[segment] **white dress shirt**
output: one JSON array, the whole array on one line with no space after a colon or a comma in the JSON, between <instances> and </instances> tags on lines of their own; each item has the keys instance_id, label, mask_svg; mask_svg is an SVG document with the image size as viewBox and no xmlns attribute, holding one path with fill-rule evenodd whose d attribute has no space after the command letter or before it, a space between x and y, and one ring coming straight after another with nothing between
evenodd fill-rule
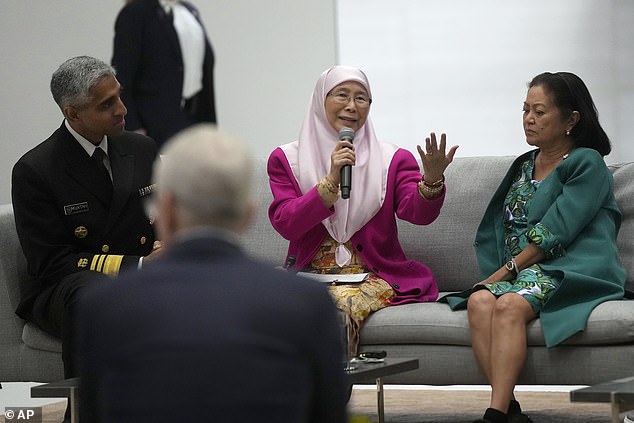
<instances>
[{"instance_id":1,"label":"white dress shirt","mask_svg":"<svg viewBox=\"0 0 634 423\"><path fill-rule=\"evenodd\" d=\"M205 52L205 35L202 27L194 15L183 5L179 1L169 0L160 0L161 5L165 8L166 12L171 11L173 16L173 24L178 36L184 69L184 74L182 96L184 100L189 99L202 90L203 67Z\"/></svg>"}]
</instances>

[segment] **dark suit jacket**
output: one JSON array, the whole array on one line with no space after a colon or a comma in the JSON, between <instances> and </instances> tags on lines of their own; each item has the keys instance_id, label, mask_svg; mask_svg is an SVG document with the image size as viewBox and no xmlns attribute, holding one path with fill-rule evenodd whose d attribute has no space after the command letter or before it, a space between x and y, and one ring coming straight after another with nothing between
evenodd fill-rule
<instances>
[{"instance_id":1,"label":"dark suit jacket","mask_svg":"<svg viewBox=\"0 0 634 423\"><path fill-rule=\"evenodd\" d=\"M158 0L136 0L127 4L120 12L116 20L112 64L117 72L117 78L123 87L122 98L128 110L126 118L126 128L130 130L146 128L150 137L160 146L173 134L193 123L200 122L216 122L215 100L213 75L214 57L209 39L206 35L206 44L203 75L203 87L193 119L184 112L181 107L183 79L183 64L181 50L176 31ZM197 10L190 3L182 2L198 20L204 31L204 27Z\"/></svg>"},{"instance_id":2,"label":"dark suit jacket","mask_svg":"<svg viewBox=\"0 0 634 423\"><path fill-rule=\"evenodd\" d=\"M146 136L126 132L118 137L109 137L108 145L113 177L113 191L110 207L104 200L95 181L91 159L63 124L49 138L25 154L14 166L12 176L12 199L18 237L27 260L30 283L22 287L22 300L17 313L28 320L33 300L42 289L75 272L93 269L103 273L116 274L121 267L137 265L139 257L150 253L154 240L154 232L144 211L143 200L151 191L151 170L157 152L155 143Z\"/></svg>"},{"instance_id":3,"label":"dark suit jacket","mask_svg":"<svg viewBox=\"0 0 634 423\"><path fill-rule=\"evenodd\" d=\"M148 265L140 272L128 272L109 284L99 284L88 290L80 302L79 312L80 402L82 422L170 422L179 421L300 423L305 422L345 422L345 376L342 369L342 344L334 305L325 286L251 260L229 241L206 235L196 238L191 237L169 247L164 256Z\"/></svg>"}]
</instances>

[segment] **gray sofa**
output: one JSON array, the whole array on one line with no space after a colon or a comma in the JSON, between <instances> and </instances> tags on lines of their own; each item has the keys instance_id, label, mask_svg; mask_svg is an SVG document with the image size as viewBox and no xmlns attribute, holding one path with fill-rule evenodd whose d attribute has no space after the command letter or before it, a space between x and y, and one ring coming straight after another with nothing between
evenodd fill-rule
<instances>
[{"instance_id":1,"label":"gray sofa","mask_svg":"<svg viewBox=\"0 0 634 423\"><path fill-rule=\"evenodd\" d=\"M446 292L466 289L479 280L472 244L477 225L492 194L512 161L513 157L456 158L446 173L448 191L442 214L433 224L423 227L399 222L401 244L409 256L430 266L435 274L441 291ZM367 321L361 335L362 350L386 350L391 357L415 357L420 359L420 369L385 379L390 383L443 385L448 384L482 384L486 383L474 360L470 346L466 312L451 312L447 305L439 303L420 303L387 308L374 313ZM549 350L544 347L539 320L530 324L528 358L521 380L521 384L593 384L634 374L634 300L610 301L597 307L591 315L586 331L578 334L559 347ZM25 261L16 237L11 205L2 205L0 209L0 381L53 381L63 378L60 342L21 320L13 313L19 298L18 285L25 277ZM259 160L254 183L260 203L260 209L253 227L244 237L245 248L253 255L274 265L281 264L285 256L287 243L271 227L266 213L271 196L268 186L264 160ZM628 271L628 288L634 290L634 163L611 166L614 175L616 198L624 216L618 241L622 260Z\"/></svg>"}]
</instances>

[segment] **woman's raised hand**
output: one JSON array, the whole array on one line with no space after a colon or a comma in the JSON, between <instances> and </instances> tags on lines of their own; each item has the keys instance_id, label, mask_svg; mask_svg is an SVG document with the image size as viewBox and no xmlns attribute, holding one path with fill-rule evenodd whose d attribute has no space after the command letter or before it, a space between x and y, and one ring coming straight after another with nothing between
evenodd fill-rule
<instances>
[{"instance_id":1,"label":"woman's raised hand","mask_svg":"<svg viewBox=\"0 0 634 423\"><path fill-rule=\"evenodd\" d=\"M442 179L445 170L452 161L455 153L458 147L457 145L452 146L447 154L446 151L446 134L442 133L439 145L437 142L436 135L432 132L425 140L425 150L424 152L420 145L417 145L417 149L421 159L423 170L424 180L429 183L433 183Z\"/></svg>"}]
</instances>

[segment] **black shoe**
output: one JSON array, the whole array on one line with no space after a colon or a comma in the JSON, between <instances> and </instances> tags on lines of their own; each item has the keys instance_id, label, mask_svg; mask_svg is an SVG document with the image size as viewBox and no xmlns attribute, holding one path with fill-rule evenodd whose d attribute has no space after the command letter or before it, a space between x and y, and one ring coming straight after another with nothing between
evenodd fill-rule
<instances>
[{"instance_id":1,"label":"black shoe","mask_svg":"<svg viewBox=\"0 0 634 423\"><path fill-rule=\"evenodd\" d=\"M517 400L513 399L510 402L507 413L509 415L517 414L521 414L522 412L520 404Z\"/></svg>"},{"instance_id":2,"label":"black shoe","mask_svg":"<svg viewBox=\"0 0 634 423\"><path fill-rule=\"evenodd\" d=\"M534 423L532 419L527 415L523 413L518 413L520 414L508 414L508 423Z\"/></svg>"},{"instance_id":3,"label":"black shoe","mask_svg":"<svg viewBox=\"0 0 634 423\"><path fill-rule=\"evenodd\" d=\"M484 415L481 419L476 420L472 423L506 423L508 422L506 414L498 410L491 408L487 408Z\"/></svg>"},{"instance_id":4,"label":"black shoe","mask_svg":"<svg viewBox=\"0 0 634 423\"><path fill-rule=\"evenodd\" d=\"M508 410L507 414L508 422L511 423L534 423L530 417L522 412L520 404L517 400L511 400Z\"/></svg>"}]
</instances>

